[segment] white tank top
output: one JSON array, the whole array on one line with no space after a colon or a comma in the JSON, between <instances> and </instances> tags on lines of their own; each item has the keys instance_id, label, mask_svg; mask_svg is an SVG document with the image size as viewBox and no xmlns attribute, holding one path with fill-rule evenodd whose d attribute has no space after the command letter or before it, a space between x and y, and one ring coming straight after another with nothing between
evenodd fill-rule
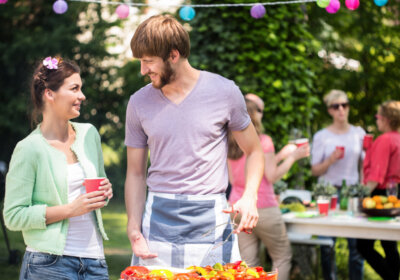
<instances>
[{"instance_id":1,"label":"white tank top","mask_svg":"<svg viewBox=\"0 0 400 280\"><path fill-rule=\"evenodd\" d=\"M87 258L104 258L104 252L102 239L97 228L93 212L90 212L83 215L69 218L69 224L65 247L63 254L64 255ZM68 204L77 199L80 195L85 193L85 187L82 185L85 177L83 169L78 161L78 163L68 164ZM37 251L28 246L26 251Z\"/></svg>"}]
</instances>

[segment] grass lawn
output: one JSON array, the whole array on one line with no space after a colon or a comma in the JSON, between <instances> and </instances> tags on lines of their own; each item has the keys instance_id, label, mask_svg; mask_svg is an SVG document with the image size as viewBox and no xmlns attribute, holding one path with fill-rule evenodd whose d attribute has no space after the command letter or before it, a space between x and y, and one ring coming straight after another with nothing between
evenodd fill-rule
<instances>
[{"instance_id":1,"label":"grass lawn","mask_svg":"<svg viewBox=\"0 0 400 280\"><path fill-rule=\"evenodd\" d=\"M103 210L103 218L106 231L110 239L109 241L104 241L105 252L111 280L117 280L121 271L130 264L131 252L130 244L126 234L126 224L127 220L124 203L121 201L111 200L110 205ZM0 235L0 278L6 280L18 279L20 264L11 266L8 262L8 252L4 238L3 232L1 230ZM339 238L336 244L336 257L338 269L338 278L343 280L348 279L347 266L348 253L347 248L347 239ZM6 231L10 242L10 246L12 250L18 250L23 254L25 246L20 232L14 232ZM372 269L367 263L365 263L364 274L364 280L377 280L381 279ZM383 252L379 242L376 242L374 247L382 253ZM322 279L322 272L319 268L319 279ZM4 206L0 205L2 211ZM268 268L268 263L265 267ZM399 249L400 252L400 244Z\"/></svg>"}]
</instances>

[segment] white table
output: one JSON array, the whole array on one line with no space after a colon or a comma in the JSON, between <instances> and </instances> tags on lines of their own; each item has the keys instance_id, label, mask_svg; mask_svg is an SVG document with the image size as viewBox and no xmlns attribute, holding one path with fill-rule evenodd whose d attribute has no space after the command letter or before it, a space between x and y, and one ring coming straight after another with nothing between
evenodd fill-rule
<instances>
[{"instance_id":1,"label":"white table","mask_svg":"<svg viewBox=\"0 0 400 280\"><path fill-rule=\"evenodd\" d=\"M282 216L286 224L287 230L290 233L309 234L313 235L342 237L355 238L360 238L386 240L392 240L396 241L400 240L400 222L399 218L388 221L370 221L363 214L353 217L344 212L338 211L325 217L320 217L320 216L308 218L296 217L296 213L287 213Z\"/></svg>"}]
</instances>

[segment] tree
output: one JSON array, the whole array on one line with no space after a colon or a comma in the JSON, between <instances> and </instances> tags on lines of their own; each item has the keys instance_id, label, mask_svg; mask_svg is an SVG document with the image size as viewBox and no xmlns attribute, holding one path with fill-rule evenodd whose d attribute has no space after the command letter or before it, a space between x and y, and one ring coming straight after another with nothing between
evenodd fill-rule
<instances>
[{"instance_id":1,"label":"tree","mask_svg":"<svg viewBox=\"0 0 400 280\"><path fill-rule=\"evenodd\" d=\"M308 24L305 17L304 7L297 5L279 5L277 6L267 6L267 13L262 19L255 19L250 16L250 7L230 7L202 9L190 23L192 29L190 33L192 46L191 62L196 67L218 73L230 79L234 80L244 93L252 92L257 94L264 100L266 107L264 114L264 125L268 134L272 136L278 149L287 143L290 129L299 128L305 136L309 136L311 123L315 113L315 105L319 103L314 84L316 79L314 71L313 61L310 57L315 56L317 43L312 35L308 30ZM212 0L192 1L198 3L212 3ZM300 175L293 184L302 185ZM241 0L234 1L229 0L224 2L254 2ZM298 173L296 166L291 172ZM309 173L308 168L303 171Z\"/></svg>"},{"instance_id":2,"label":"tree","mask_svg":"<svg viewBox=\"0 0 400 280\"><path fill-rule=\"evenodd\" d=\"M371 132L377 133L374 117L378 105L384 101L392 99L400 99L399 87L400 65L398 61L400 57L400 28L399 21L400 1L390 1L387 6L381 7L376 6L373 1L363 1L357 10L353 11L348 10L342 2L342 7L338 13L333 15L327 14L325 10L319 8L315 5L308 5L310 29L321 45L320 50L325 54L320 65L316 69L317 77L317 92L321 96L329 90L335 88L344 90L348 93L351 105L350 122L360 125ZM353 65L359 63L359 67L350 67L349 63L341 65L332 61L332 55L353 60ZM323 119L321 123L317 122L314 131L328 120L327 114L322 114ZM320 112L326 112L325 106L321 105Z\"/></svg>"},{"instance_id":3,"label":"tree","mask_svg":"<svg viewBox=\"0 0 400 280\"><path fill-rule=\"evenodd\" d=\"M108 9L112 14L117 6L69 2L68 12L59 16L52 11L52 1L36 0L16 0L0 6L0 19L2 26L0 33L0 64L1 70L0 81L1 87L0 102L2 106L0 112L1 149L0 154L0 160L8 162L16 143L23 138L31 131L29 114L30 96L29 89L31 76L36 62L48 56L59 56L73 60L80 66L83 83L83 89L86 99L81 110L81 116L75 121L90 122L98 128L102 137L103 149L108 175L115 188L122 189L125 171L120 168L124 166L124 130L125 110L130 95L144 84L142 79L128 72L133 69L138 74L138 64L133 62L121 67L117 67L116 56L109 53L106 48L111 44L117 44L120 39L107 33L110 28L123 24L120 20L110 22L102 18L102 12Z\"/></svg>"}]
</instances>

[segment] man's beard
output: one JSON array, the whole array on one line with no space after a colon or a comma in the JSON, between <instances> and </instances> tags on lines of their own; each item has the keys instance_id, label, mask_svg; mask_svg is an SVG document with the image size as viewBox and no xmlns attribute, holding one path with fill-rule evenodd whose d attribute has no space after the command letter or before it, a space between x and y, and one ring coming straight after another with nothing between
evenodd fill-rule
<instances>
[{"instance_id":1,"label":"man's beard","mask_svg":"<svg viewBox=\"0 0 400 280\"><path fill-rule=\"evenodd\" d=\"M159 74L160 80L159 84L154 83L154 82L152 83L154 88L160 89L174 80L175 76L175 71L173 70L169 61L164 62L164 66L160 75Z\"/></svg>"}]
</instances>

